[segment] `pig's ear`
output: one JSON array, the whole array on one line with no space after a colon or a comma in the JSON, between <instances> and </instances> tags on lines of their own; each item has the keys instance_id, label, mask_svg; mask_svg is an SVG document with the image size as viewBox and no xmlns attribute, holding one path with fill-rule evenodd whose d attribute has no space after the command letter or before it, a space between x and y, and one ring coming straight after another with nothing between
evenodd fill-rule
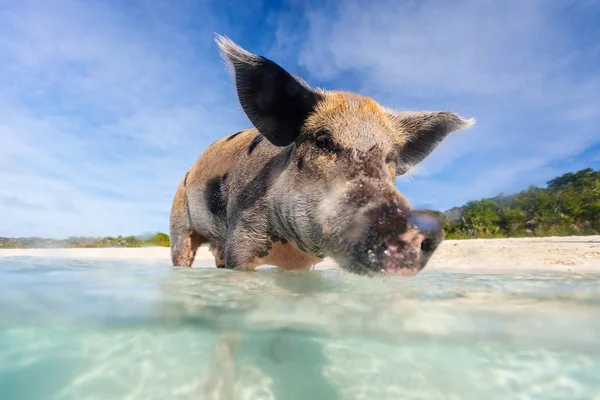
<instances>
[{"instance_id":1,"label":"pig's ear","mask_svg":"<svg viewBox=\"0 0 600 400\"><path fill-rule=\"evenodd\" d=\"M215 39L220 49L222 58L231 66L230 71L234 78L239 101L246 115L259 132L273 144L279 146L286 146L292 143L298 136L303 123L318 101L320 96L300 79L292 75L271 60L248 52L229 39L217 34Z\"/></svg>"},{"instance_id":2,"label":"pig's ear","mask_svg":"<svg viewBox=\"0 0 600 400\"><path fill-rule=\"evenodd\" d=\"M471 127L475 124L475 118L467 119L456 113L448 111L428 112L401 112L389 111L388 115L396 131L396 140L399 146L399 150L396 171L396 175L402 175L429 156L432 152L450 133Z\"/></svg>"}]
</instances>

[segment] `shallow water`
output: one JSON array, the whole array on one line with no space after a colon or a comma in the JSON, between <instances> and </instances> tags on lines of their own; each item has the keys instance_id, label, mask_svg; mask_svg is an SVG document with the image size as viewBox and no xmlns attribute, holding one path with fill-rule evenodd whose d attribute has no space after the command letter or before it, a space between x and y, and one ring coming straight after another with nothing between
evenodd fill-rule
<instances>
[{"instance_id":1,"label":"shallow water","mask_svg":"<svg viewBox=\"0 0 600 400\"><path fill-rule=\"evenodd\" d=\"M0 258L0 399L207 399L204 384L216 367L212 364L216 341L225 334L242 336L235 355L234 399L600 399L600 275L588 274L469 275L426 271L413 278L369 278L343 274L336 270L287 273L274 270L245 273L212 269L172 269L166 264L24 258Z\"/></svg>"}]
</instances>

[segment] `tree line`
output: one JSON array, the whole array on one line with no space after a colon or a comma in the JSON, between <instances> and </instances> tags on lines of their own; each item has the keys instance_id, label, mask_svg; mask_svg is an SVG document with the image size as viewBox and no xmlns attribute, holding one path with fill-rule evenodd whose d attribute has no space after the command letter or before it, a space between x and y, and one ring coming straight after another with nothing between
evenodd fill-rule
<instances>
[{"instance_id":1,"label":"tree line","mask_svg":"<svg viewBox=\"0 0 600 400\"><path fill-rule=\"evenodd\" d=\"M567 173L548 181L545 188L532 186L516 194L498 196L470 202L461 207L454 208L443 213L435 211L442 220L447 239L490 238L544 236L592 235L600 233L600 172L588 168L572 173Z\"/></svg>"},{"instance_id":2,"label":"tree line","mask_svg":"<svg viewBox=\"0 0 600 400\"><path fill-rule=\"evenodd\" d=\"M66 239L53 239L36 237L16 238L4 238L0 237L0 248L95 248L118 247L134 247L157 246L170 247L169 235L161 232L150 235L140 236L94 237L70 237Z\"/></svg>"}]
</instances>

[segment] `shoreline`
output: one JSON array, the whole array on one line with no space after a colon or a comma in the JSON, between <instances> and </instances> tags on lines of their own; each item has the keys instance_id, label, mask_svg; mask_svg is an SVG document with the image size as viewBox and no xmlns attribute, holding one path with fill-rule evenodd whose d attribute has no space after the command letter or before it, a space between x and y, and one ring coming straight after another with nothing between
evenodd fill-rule
<instances>
[{"instance_id":1,"label":"shoreline","mask_svg":"<svg viewBox=\"0 0 600 400\"><path fill-rule=\"evenodd\" d=\"M435 271L463 273L517 273L538 271L579 273L592 272L600 272L600 235L594 236L581 236L520 238L445 240L434 254L425 269ZM170 264L170 249L166 247L139 247L119 248L52 248L0 249L0 269L2 257L25 257L91 260L116 260L143 261ZM214 268L213 257L206 246L198 249L193 268ZM333 261L326 259L314 267L318 270L337 268Z\"/></svg>"}]
</instances>

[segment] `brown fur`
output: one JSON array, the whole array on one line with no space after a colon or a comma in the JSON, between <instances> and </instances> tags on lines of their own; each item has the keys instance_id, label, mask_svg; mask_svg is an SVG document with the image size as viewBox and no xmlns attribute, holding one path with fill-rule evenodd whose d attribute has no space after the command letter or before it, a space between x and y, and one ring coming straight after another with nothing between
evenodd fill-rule
<instances>
[{"instance_id":1,"label":"brown fur","mask_svg":"<svg viewBox=\"0 0 600 400\"><path fill-rule=\"evenodd\" d=\"M357 127L377 126L388 134L390 140L401 146L404 142L404 132L396 131L384 108L372 98L349 92L337 91L328 92L323 90L318 90L323 99L318 102L313 113L307 119L303 128L303 134L313 134L321 130L326 129L333 134L340 145L350 148L356 146L355 137L343 134L349 130L353 130Z\"/></svg>"}]
</instances>

